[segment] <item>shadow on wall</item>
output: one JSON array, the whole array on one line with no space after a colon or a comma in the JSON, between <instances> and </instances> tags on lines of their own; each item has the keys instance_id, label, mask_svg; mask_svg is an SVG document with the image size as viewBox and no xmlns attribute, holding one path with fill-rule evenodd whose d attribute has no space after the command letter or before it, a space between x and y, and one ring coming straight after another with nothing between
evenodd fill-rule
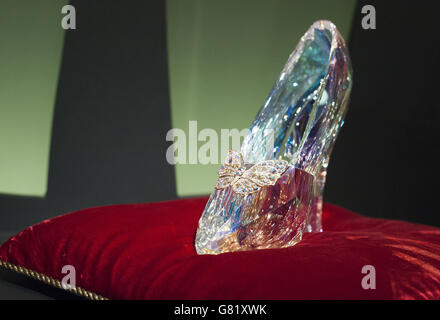
<instances>
[{"instance_id":1,"label":"shadow on wall","mask_svg":"<svg viewBox=\"0 0 440 320\"><path fill-rule=\"evenodd\" d=\"M165 4L161 1L137 1L137 11L130 6L121 6L119 1L106 1L106 7L94 2L72 1L77 11L77 29L67 31L65 41L54 114L51 146L48 191L45 198L0 196L0 230L18 230L52 216L86 207L116 203L155 201L175 198L174 168L165 161L166 144L165 135L171 126L170 121L165 24Z\"/></svg>"},{"instance_id":2,"label":"shadow on wall","mask_svg":"<svg viewBox=\"0 0 440 320\"><path fill-rule=\"evenodd\" d=\"M350 108L345 124L334 150L328 173L325 200L342 205L357 212L377 217L399 219L440 226L440 218L437 198L438 188L437 159L440 137L438 128L439 118L439 103L435 96L440 70L440 47L437 40L437 21L434 3L428 2L408 3L400 1L398 6L391 2L381 1L361 1L357 6L349 45L354 71L354 84ZM362 14L361 9L364 4L375 5L377 16L377 28L373 30L364 30L361 25Z\"/></svg>"}]
</instances>

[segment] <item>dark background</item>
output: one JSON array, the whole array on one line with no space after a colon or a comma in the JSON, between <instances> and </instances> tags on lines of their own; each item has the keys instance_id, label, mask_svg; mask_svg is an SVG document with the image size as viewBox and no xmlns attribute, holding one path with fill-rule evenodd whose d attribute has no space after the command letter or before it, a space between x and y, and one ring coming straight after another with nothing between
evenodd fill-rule
<instances>
[{"instance_id":1,"label":"dark background","mask_svg":"<svg viewBox=\"0 0 440 320\"><path fill-rule=\"evenodd\" d=\"M164 1L137 1L135 11L132 3L122 6L120 1L107 1L105 6L96 1L71 1L78 11L77 24L83 27L66 34L53 122L48 189L46 198L0 196L0 230L17 231L42 220L65 212L103 204L157 201L176 198L174 170L164 159L167 143L164 138L171 127L167 61L165 7ZM350 38L348 42L354 68L354 84L350 108L331 160L325 194L325 200L369 216L406 220L440 226L437 204L438 105L439 48L436 5L434 1L403 2L383 1L361 2L357 6ZM377 30L364 30L361 26L361 9L364 4L374 4L377 14ZM161 107L146 109L148 102ZM95 103L97 98L105 100L105 104ZM144 138L147 134L150 138L146 147Z\"/></svg>"},{"instance_id":2,"label":"dark background","mask_svg":"<svg viewBox=\"0 0 440 320\"><path fill-rule=\"evenodd\" d=\"M440 226L440 216L438 206L438 183L439 119L439 99L440 47L438 43L438 6L435 1L361 1L358 5L352 27L349 47L354 69L354 83L349 111L343 128L337 142L328 170L328 180L325 193L325 200L345 207L363 214L376 217L407 220L432 225ZM376 7L377 21L376 30L364 30L361 26L361 7L365 4L372 4Z\"/></svg>"}]
</instances>

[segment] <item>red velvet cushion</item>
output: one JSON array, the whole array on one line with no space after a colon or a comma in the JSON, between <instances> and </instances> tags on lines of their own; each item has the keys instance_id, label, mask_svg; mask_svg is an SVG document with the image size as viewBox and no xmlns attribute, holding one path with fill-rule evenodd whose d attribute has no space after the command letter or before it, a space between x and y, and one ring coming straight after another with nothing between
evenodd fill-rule
<instances>
[{"instance_id":1,"label":"red velvet cushion","mask_svg":"<svg viewBox=\"0 0 440 320\"><path fill-rule=\"evenodd\" d=\"M118 205L86 209L51 219L29 228L10 239L0 247L0 259L60 279L65 275L61 273L63 265L73 265L76 269L78 286L112 299L413 299L440 299L440 229L432 227L397 221L367 218L330 204L325 204L323 215L325 232L316 234L306 234L303 241L291 248L197 256L194 247L194 238L198 220L208 198L199 198L156 203ZM361 271L364 265L373 265L376 271L376 289L364 290L361 285L363 275Z\"/></svg>"}]
</instances>

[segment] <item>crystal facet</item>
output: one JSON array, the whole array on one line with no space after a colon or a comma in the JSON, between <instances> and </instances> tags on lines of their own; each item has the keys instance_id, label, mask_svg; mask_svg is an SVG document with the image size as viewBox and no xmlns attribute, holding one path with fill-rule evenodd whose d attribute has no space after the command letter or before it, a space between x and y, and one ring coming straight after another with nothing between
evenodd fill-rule
<instances>
[{"instance_id":1,"label":"crystal facet","mask_svg":"<svg viewBox=\"0 0 440 320\"><path fill-rule=\"evenodd\" d=\"M293 245L301 240L303 233L309 231L322 231L321 218L322 196L329 158L339 130L343 123L352 83L352 74L351 65L343 38L332 23L328 21L317 21L308 30L292 53L263 106L257 114L241 147L240 154L232 157L241 157L245 164L245 169L238 166L233 179L222 173L227 164L219 170L219 180L200 219L196 237L196 249L199 254L216 254L225 252L266 248L279 248ZM249 170L268 160L287 161L289 164L277 181L263 185L251 193L238 191L234 186ZM226 161L239 161L230 158Z\"/></svg>"}]
</instances>

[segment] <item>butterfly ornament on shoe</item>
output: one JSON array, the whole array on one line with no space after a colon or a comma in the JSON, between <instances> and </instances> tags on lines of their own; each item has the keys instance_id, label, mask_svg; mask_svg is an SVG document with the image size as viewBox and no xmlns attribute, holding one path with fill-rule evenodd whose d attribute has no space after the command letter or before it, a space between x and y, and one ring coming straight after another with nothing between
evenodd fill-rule
<instances>
[{"instance_id":1,"label":"butterfly ornament on shoe","mask_svg":"<svg viewBox=\"0 0 440 320\"><path fill-rule=\"evenodd\" d=\"M244 162L242 154L239 152L231 150L228 154L223 165L218 172L218 179L215 186L215 189L223 189L231 186L233 191L238 194L247 195L254 193L260 190L261 187L274 185L279 178L288 169L288 162L284 160L266 160L247 168Z\"/></svg>"}]
</instances>

